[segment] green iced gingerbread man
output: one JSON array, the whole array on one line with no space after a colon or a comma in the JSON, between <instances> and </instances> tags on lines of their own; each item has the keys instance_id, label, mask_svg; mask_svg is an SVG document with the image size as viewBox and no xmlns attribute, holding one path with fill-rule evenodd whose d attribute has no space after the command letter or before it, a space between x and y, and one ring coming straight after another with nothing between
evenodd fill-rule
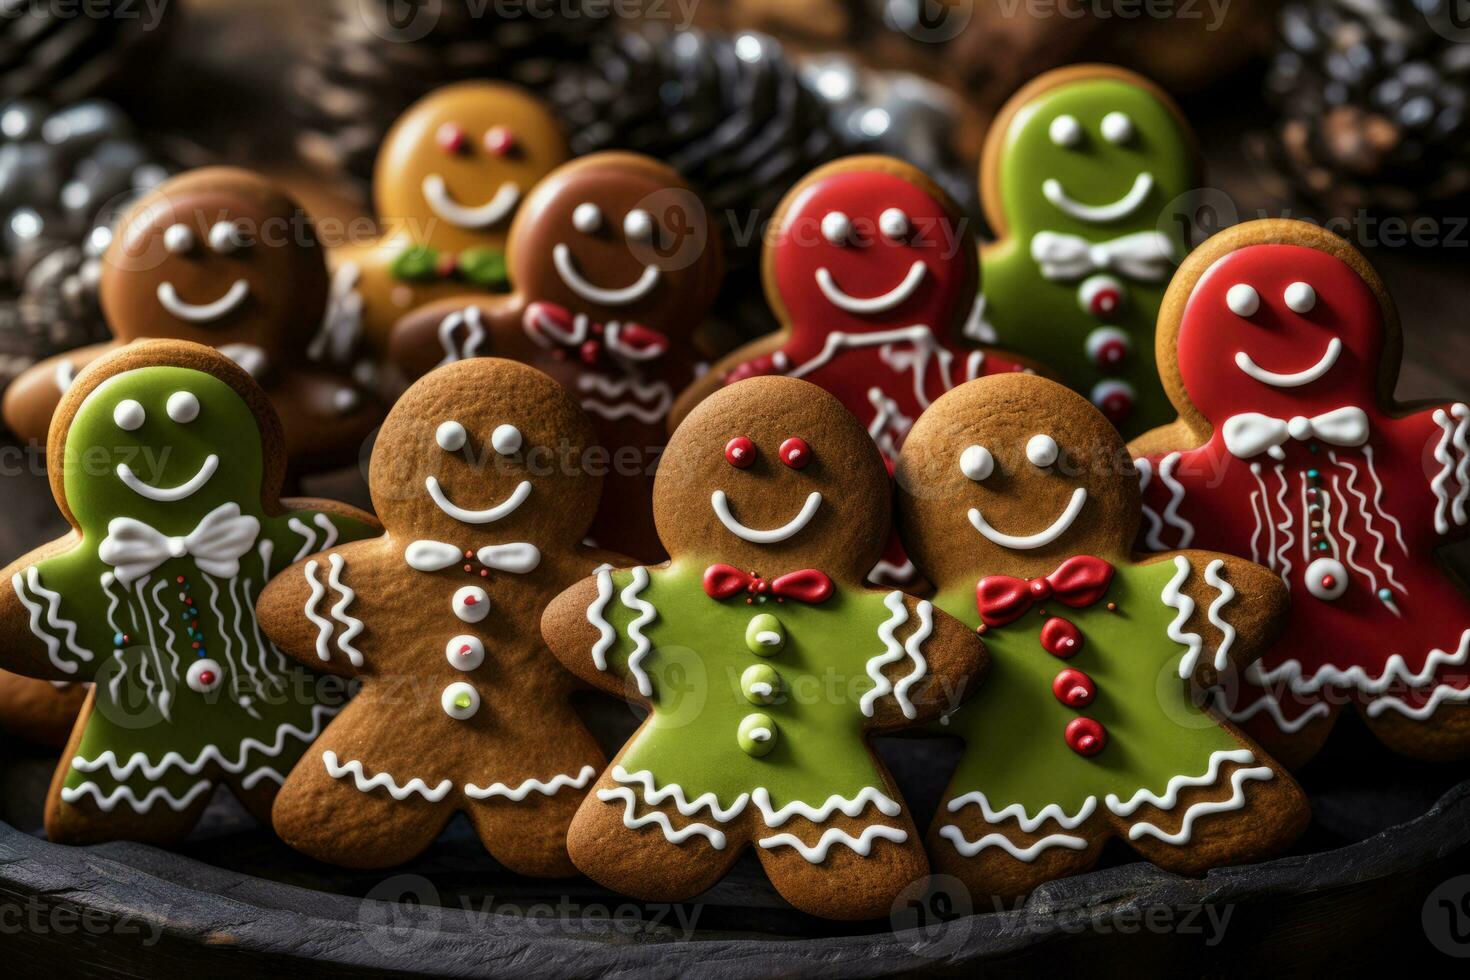
<instances>
[{"instance_id":1,"label":"green iced gingerbread man","mask_svg":"<svg viewBox=\"0 0 1470 980\"><path fill-rule=\"evenodd\" d=\"M891 495L886 467L869 435L834 397L805 380L762 376L721 389L696 408L673 434L653 488L655 521L671 560L661 566L601 571L557 597L543 617L543 634L559 660L585 680L651 708L648 718L603 775L572 821L567 848L578 869L615 890L655 900L681 900L717 881L751 844L776 889L799 909L836 919L886 915L898 893L928 871L922 843L886 769L865 742L869 734L930 722L959 703L984 666L983 644L970 630L921 599L864 587L865 577L885 544Z\"/></svg>"},{"instance_id":2,"label":"green iced gingerbread man","mask_svg":"<svg viewBox=\"0 0 1470 980\"><path fill-rule=\"evenodd\" d=\"M1196 703L1188 684L1204 689L1256 659L1279 631L1288 599L1280 578L1244 559L1190 550L1134 560L1129 550L1140 519L1139 488L1120 435L1085 399L1046 379L1018 375L970 382L941 397L911 430L896 473L903 541L924 576L937 585L935 604L981 632L993 659L986 687L945 721L968 745L929 831L929 846L936 868L959 878L977 895L1022 895L1041 883L1090 868L1107 838L1117 835L1147 859L1171 871L1190 874L1268 856L1286 847L1306 825L1307 801L1290 776L1249 739Z\"/></svg>"},{"instance_id":3,"label":"green iced gingerbread man","mask_svg":"<svg viewBox=\"0 0 1470 980\"><path fill-rule=\"evenodd\" d=\"M1005 106L992 127L982 158L980 188L985 215L998 240L981 248L982 292L966 332L977 340L996 341L1048 364L1072 388L1086 395L1130 438L1174 417L1154 367L1153 344L1156 317L1172 271L1187 252L1190 200L1202 177L1192 134L1179 108L1156 86L1134 73L1108 66L1083 64L1048 72L1020 90Z\"/></svg>"},{"instance_id":4,"label":"green iced gingerbread man","mask_svg":"<svg viewBox=\"0 0 1470 980\"><path fill-rule=\"evenodd\" d=\"M46 802L45 825L52 840L75 843L128 838L165 844L183 838L195 824L218 782L228 785L257 818L266 819L277 788L334 709L308 674L288 662L258 631L253 606L266 581L301 553L375 532L369 515L324 501L279 501L285 461L280 425L264 393L241 369L209 347L181 341L141 341L102 357L79 376L58 409L48 445L48 468L55 499L74 531L12 563L2 574L9 586L0 596L0 665L20 673L51 680L93 682Z\"/></svg>"}]
</instances>

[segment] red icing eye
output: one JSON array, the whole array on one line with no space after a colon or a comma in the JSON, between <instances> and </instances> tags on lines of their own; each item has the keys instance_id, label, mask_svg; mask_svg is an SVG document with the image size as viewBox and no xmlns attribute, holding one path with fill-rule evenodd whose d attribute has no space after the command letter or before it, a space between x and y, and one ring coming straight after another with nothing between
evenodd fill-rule
<instances>
[{"instance_id":1,"label":"red icing eye","mask_svg":"<svg viewBox=\"0 0 1470 980\"><path fill-rule=\"evenodd\" d=\"M783 463L792 469L802 469L810 462L811 452L807 443L799 437L792 437L785 440L779 447L778 454Z\"/></svg>"},{"instance_id":2,"label":"red icing eye","mask_svg":"<svg viewBox=\"0 0 1470 980\"><path fill-rule=\"evenodd\" d=\"M741 469L747 468L754 463L756 456L756 448L754 444L749 438L742 436L733 437L725 446L725 457L731 466Z\"/></svg>"},{"instance_id":3,"label":"red icing eye","mask_svg":"<svg viewBox=\"0 0 1470 980\"><path fill-rule=\"evenodd\" d=\"M440 126L436 134L436 140L442 151L451 154L457 154L463 151L466 145L466 137L463 129L458 124L446 122Z\"/></svg>"},{"instance_id":4,"label":"red icing eye","mask_svg":"<svg viewBox=\"0 0 1470 980\"><path fill-rule=\"evenodd\" d=\"M506 126L495 126L486 132L484 139L485 148L491 153L498 156L506 156L515 149L516 141L512 132Z\"/></svg>"}]
</instances>

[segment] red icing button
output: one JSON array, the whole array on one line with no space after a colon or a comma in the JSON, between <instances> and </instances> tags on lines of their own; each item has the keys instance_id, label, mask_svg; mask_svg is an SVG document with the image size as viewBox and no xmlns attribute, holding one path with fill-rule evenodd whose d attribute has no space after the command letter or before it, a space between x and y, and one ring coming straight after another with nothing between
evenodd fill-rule
<instances>
[{"instance_id":1,"label":"red icing button","mask_svg":"<svg viewBox=\"0 0 1470 980\"><path fill-rule=\"evenodd\" d=\"M802 469L810 462L811 452L807 443L799 437L791 437L782 442L778 450L779 458L789 467L795 469Z\"/></svg>"},{"instance_id":2,"label":"red icing button","mask_svg":"<svg viewBox=\"0 0 1470 980\"><path fill-rule=\"evenodd\" d=\"M1124 303L1125 295L1123 283L1112 276L1100 275L1088 279L1081 285L1078 296L1080 304L1087 312L1101 320L1110 321L1117 317Z\"/></svg>"},{"instance_id":3,"label":"red icing button","mask_svg":"<svg viewBox=\"0 0 1470 980\"><path fill-rule=\"evenodd\" d=\"M200 672L198 679L201 684L206 687L211 685L215 682L216 676L212 671L205 670Z\"/></svg>"},{"instance_id":4,"label":"red icing button","mask_svg":"<svg viewBox=\"0 0 1470 980\"><path fill-rule=\"evenodd\" d=\"M1066 659L1072 657L1082 648L1083 638L1078 628L1068 620L1058 617L1053 617L1044 623L1040 632L1040 640L1043 648L1055 656Z\"/></svg>"},{"instance_id":5,"label":"red icing button","mask_svg":"<svg viewBox=\"0 0 1470 980\"><path fill-rule=\"evenodd\" d=\"M755 461L756 453L755 445L748 437L738 436L731 439L725 446L725 457L732 466L742 469L749 467Z\"/></svg>"},{"instance_id":6,"label":"red icing button","mask_svg":"<svg viewBox=\"0 0 1470 980\"><path fill-rule=\"evenodd\" d=\"M1067 725L1064 734L1065 739L1069 747L1079 754L1085 756L1093 756L1101 752L1107 742L1107 732L1101 724L1089 718L1076 718Z\"/></svg>"},{"instance_id":7,"label":"red icing button","mask_svg":"<svg viewBox=\"0 0 1470 980\"><path fill-rule=\"evenodd\" d=\"M440 148L446 153L455 154L462 152L466 144L466 138L463 130L458 124L446 122L438 128L436 135L436 140Z\"/></svg>"},{"instance_id":8,"label":"red icing button","mask_svg":"<svg viewBox=\"0 0 1470 980\"><path fill-rule=\"evenodd\" d=\"M486 132L484 139L485 146L488 151L498 156L504 156L510 153L515 147L515 138L511 131L505 126L495 126Z\"/></svg>"},{"instance_id":9,"label":"red icing button","mask_svg":"<svg viewBox=\"0 0 1470 980\"><path fill-rule=\"evenodd\" d=\"M1054 694L1060 702L1072 708L1081 708L1091 703L1097 694L1095 684L1087 674L1079 670L1068 668L1059 672L1053 681L1052 688Z\"/></svg>"}]
</instances>

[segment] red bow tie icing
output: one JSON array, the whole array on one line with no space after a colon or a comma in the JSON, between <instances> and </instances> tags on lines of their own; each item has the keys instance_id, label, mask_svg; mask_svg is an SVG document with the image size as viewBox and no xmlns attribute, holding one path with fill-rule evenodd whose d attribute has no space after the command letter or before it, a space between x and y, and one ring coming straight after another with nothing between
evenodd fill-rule
<instances>
[{"instance_id":1,"label":"red bow tie icing","mask_svg":"<svg viewBox=\"0 0 1470 980\"><path fill-rule=\"evenodd\" d=\"M663 355L669 348L668 338L660 332L636 323L626 322L595 323L584 315L576 314L557 304L546 302L534 302L527 307L523 320L524 329L531 338L543 347L575 350L578 357L588 365L596 365L606 353L619 361L637 363L653 360Z\"/></svg>"},{"instance_id":2,"label":"red bow tie icing","mask_svg":"<svg viewBox=\"0 0 1470 980\"><path fill-rule=\"evenodd\" d=\"M747 573L726 564L719 563L708 567L703 578L704 589L709 596L716 599L725 599L743 592L748 594L747 602L764 597L773 597L777 599L792 599L807 603L821 603L832 595L834 587L830 577L815 569L803 569L786 574L769 581L753 573Z\"/></svg>"},{"instance_id":3,"label":"red bow tie icing","mask_svg":"<svg viewBox=\"0 0 1470 980\"><path fill-rule=\"evenodd\" d=\"M1003 626L1019 618L1036 602L1053 599L1073 608L1086 607L1100 600L1107 590L1114 573L1114 567L1109 563L1093 556L1078 556L1069 559L1046 577L1027 580L1006 576L992 576L982 579L977 585L977 607L983 622L989 626Z\"/></svg>"}]
</instances>

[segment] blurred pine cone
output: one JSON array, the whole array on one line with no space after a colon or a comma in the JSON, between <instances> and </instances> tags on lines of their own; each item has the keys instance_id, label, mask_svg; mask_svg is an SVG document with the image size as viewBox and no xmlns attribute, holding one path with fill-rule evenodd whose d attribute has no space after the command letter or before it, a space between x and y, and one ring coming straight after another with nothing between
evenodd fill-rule
<instances>
[{"instance_id":1,"label":"blurred pine cone","mask_svg":"<svg viewBox=\"0 0 1470 980\"><path fill-rule=\"evenodd\" d=\"M89 0L85 3L57 3L51 0L0 0L0 100L36 95L62 103L78 100L108 85L164 40L171 28L178 3L146 4L133 0Z\"/></svg>"}]
</instances>

